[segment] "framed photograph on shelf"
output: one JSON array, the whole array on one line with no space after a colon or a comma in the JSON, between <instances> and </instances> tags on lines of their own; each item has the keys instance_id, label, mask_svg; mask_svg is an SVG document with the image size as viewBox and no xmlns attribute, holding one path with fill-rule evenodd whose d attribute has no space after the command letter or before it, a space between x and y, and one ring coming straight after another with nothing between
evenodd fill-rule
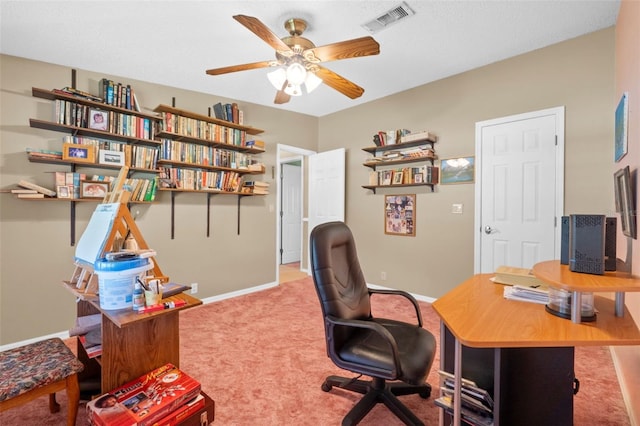
<instances>
[{"instance_id":1,"label":"framed photograph on shelf","mask_svg":"<svg viewBox=\"0 0 640 426\"><path fill-rule=\"evenodd\" d=\"M80 198L85 198L100 199L104 198L109 190L109 183L100 181L80 181Z\"/></svg>"},{"instance_id":2,"label":"framed photograph on shelf","mask_svg":"<svg viewBox=\"0 0 640 426\"><path fill-rule=\"evenodd\" d=\"M57 198L61 198L68 199L73 198L73 186L63 185L65 186L57 186L56 188Z\"/></svg>"},{"instance_id":3,"label":"framed photograph on shelf","mask_svg":"<svg viewBox=\"0 0 640 426\"><path fill-rule=\"evenodd\" d=\"M615 162L619 162L627 153L628 147L628 138L627 134L628 124L628 93L624 92L615 111Z\"/></svg>"},{"instance_id":4,"label":"framed photograph on shelf","mask_svg":"<svg viewBox=\"0 0 640 426\"><path fill-rule=\"evenodd\" d=\"M62 159L68 161L88 163L95 163L95 147L92 145L85 145L79 144L63 143L63 152Z\"/></svg>"},{"instance_id":5,"label":"framed photograph on shelf","mask_svg":"<svg viewBox=\"0 0 640 426\"><path fill-rule=\"evenodd\" d=\"M471 157L465 157L446 159L441 160L440 175L440 184L474 183L475 167L475 159L472 155Z\"/></svg>"},{"instance_id":6,"label":"framed photograph on shelf","mask_svg":"<svg viewBox=\"0 0 640 426\"><path fill-rule=\"evenodd\" d=\"M99 164L119 166L123 166L125 163L125 153L122 151L100 150L99 153L99 158L98 160Z\"/></svg>"},{"instance_id":7,"label":"framed photograph on shelf","mask_svg":"<svg viewBox=\"0 0 640 426\"><path fill-rule=\"evenodd\" d=\"M418 173L414 174L414 182L412 183L423 183L424 181L423 174L421 173Z\"/></svg>"},{"instance_id":8,"label":"framed photograph on shelf","mask_svg":"<svg viewBox=\"0 0 640 426\"><path fill-rule=\"evenodd\" d=\"M392 184L395 185L399 185L403 183L403 179L404 173L403 171L394 171L393 174L393 179Z\"/></svg>"},{"instance_id":9,"label":"framed photograph on shelf","mask_svg":"<svg viewBox=\"0 0 640 426\"><path fill-rule=\"evenodd\" d=\"M415 236L416 194L403 194L401 195L385 195L384 200L385 204L384 209L384 228L385 234L403 236Z\"/></svg>"},{"instance_id":10,"label":"framed photograph on shelf","mask_svg":"<svg viewBox=\"0 0 640 426\"><path fill-rule=\"evenodd\" d=\"M89 128L96 130L107 131L108 127L108 112L97 109L89 108Z\"/></svg>"}]
</instances>

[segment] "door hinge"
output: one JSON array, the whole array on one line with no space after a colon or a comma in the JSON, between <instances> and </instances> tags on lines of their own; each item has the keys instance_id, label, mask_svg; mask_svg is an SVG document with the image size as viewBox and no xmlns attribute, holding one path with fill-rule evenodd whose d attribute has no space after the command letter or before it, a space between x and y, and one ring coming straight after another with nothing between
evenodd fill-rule
<instances>
[{"instance_id":1,"label":"door hinge","mask_svg":"<svg viewBox=\"0 0 640 426\"><path fill-rule=\"evenodd\" d=\"M558 137L559 136L555 135L555 146L559 145L558 144Z\"/></svg>"}]
</instances>

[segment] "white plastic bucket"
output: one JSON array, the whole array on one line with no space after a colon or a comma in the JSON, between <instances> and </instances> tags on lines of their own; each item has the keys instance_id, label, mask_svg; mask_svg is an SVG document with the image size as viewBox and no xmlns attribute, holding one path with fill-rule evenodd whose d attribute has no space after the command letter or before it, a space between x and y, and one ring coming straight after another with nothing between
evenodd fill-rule
<instances>
[{"instance_id":1,"label":"white plastic bucket","mask_svg":"<svg viewBox=\"0 0 640 426\"><path fill-rule=\"evenodd\" d=\"M134 268L118 270L102 270L96 267L96 272L98 276L100 308L107 310L115 310L119 309L132 308L132 298L135 285L136 279L146 271L152 268L154 264L150 263Z\"/></svg>"}]
</instances>

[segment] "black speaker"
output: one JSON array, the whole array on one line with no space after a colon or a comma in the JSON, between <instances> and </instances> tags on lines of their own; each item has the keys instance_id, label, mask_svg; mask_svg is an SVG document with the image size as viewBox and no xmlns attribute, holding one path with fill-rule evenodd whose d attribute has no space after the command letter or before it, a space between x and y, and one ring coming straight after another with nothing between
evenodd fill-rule
<instances>
[{"instance_id":1,"label":"black speaker","mask_svg":"<svg viewBox=\"0 0 640 426\"><path fill-rule=\"evenodd\" d=\"M616 271L616 262L617 256L616 249L617 227L617 221L616 217L606 217L605 236L605 271Z\"/></svg>"},{"instance_id":2,"label":"black speaker","mask_svg":"<svg viewBox=\"0 0 640 426\"><path fill-rule=\"evenodd\" d=\"M570 215L569 259L569 267L570 271L602 275L605 270L605 215Z\"/></svg>"},{"instance_id":3,"label":"black speaker","mask_svg":"<svg viewBox=\"0 0 640 426\"><path fill-rule=\"evenodd\" d=\"M569 265L569 236L570 232L569 220L569 216L561 216L561 246L560 263L565 265Z\"/></svg>"}]
</instances>

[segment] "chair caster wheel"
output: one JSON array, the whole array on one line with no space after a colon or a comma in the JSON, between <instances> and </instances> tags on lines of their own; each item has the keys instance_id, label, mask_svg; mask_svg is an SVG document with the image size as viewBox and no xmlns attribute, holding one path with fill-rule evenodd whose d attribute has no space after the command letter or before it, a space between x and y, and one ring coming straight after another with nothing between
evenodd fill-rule
<instances>
[{"instance_id":1,"label":"chair caster wheel","mask_svg":"<svg viewBox=\"0 0 640 426\"><path fill-rule=\"evenodd\" d=\"M326 383L326 382L321 385L321 389L325 392L329 392L332 388L332 386Z\"/></svg>"},{"instance_id":2,"label":"chair caster wheel","mask_svg":"<svg viewBox=\"0 0 640 426\"><path fill-rule=\"evenodd\" d=\"M428 399L430 396L431 392L429 391L419 392L419 396L424 399Z\"/></svg>"}]
</instances>

